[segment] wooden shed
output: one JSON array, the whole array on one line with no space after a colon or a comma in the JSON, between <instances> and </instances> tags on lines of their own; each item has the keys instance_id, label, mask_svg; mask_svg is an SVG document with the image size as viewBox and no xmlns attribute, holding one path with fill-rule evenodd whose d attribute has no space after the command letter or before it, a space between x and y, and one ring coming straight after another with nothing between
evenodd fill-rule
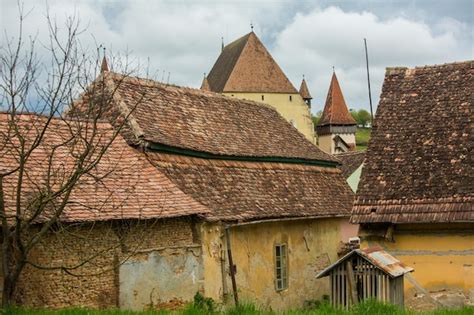
<instances>
[{"instance_id":1,"label":"wooden shed","mask_svg":"<svg viewBox=\"0 0 474 315\"><path fill-rule=\"evenodd\" d=\"M390 254L378 247L363 249L356 249L347 254L336 262L325 269L315 277L320 278L330 276L331 300L332 305L340 307L347 308L365 299L375 299L384 302L388 302L403 307L404 303L404 274L412 271L415 269L406 266Z\"/></svg>"}]
</instances>

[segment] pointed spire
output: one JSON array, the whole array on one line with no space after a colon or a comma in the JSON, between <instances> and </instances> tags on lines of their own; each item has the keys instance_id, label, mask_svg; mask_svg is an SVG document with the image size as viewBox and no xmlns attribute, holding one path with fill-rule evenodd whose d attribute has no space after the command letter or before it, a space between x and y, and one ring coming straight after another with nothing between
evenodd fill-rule
<instances>
[{"instance_id":1,"label":"pointed spire","mask_svg":"<svg viewBox=\"0 0 474 315\"><path fill-rule=\"evenodd\" d=\"M206 75L206 73L204 73L204 75L202 83L200 89L206 91L211 91Z\"/></svg>"},{"instance_id":2,"label":"pointed spire","mask_svg":"<svg viewBox=\"0 0 474 315\"><path fill-rule=\"evenodd\" d=\"M336 74L333 71L331 82L322 116L318 123L318 126L333 125L356 125L356 122L350 113L345 102Z\"/></svg>"},{"instance_id":3,"label":"pointed spire","mask_svg":"<svg viewBox=\"0 0 474 315\"><path fill-rule=\"evenodd\" d=\"M109 71L109 69L106 57L105 58L105 54L102 60L101 67L100 71L101 69L101 73L108 71Z\"/></svg>"},{"instance_id":4,"label":"pointed spire","mask_svg":"<svg viewBox=\"0 0 474 315\"><path fill-rule=\"evenodd\" d=\"M299 91L300 94L305 101L307 100L311 100L312 98L312 97L307 86L305 79L303 74L303 77Z\"/></svg>"}]
</instances>

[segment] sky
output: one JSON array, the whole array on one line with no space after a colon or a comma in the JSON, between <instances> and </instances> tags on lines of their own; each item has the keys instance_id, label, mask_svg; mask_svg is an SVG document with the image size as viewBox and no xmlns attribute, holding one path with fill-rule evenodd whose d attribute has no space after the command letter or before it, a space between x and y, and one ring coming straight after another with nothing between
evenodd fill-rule
<instances>
[{"instance_id":1,"label":"sky","mask_svg":"<svg viewBox=\"0 0 474 315\"><path fill-rule=\"evenodd\" d=\"M386 66L421 66L473 59L473 22L474 0L429 1L387 0L332 1L240 0L197 0L193 1L165 0L142 1L136 0L99 1L95 0L62 1L24 0L24 7L29 13L25 21L25 34L37 35L40 42L47 42L46 12L56 19L60 26L69 15L77 14L85 30L81 35L81 42L86 47L106 46L108 51L125 52L142 64L148 64L155 78L167 80L174 84L199 88L204 74L209 72L220 52L222 36L226 45L251 31L249 25L254 24L254 30L297 89L304 74L313 98L312 112L316 113L323 107L334 66L349 109L368 109L368 99L364 45L363 39L367 37L373 101L375 108L378 102ZM18 13L17 2L13 0L0 0L0 23L2 38L15 36L18 24Z\"/></svg>"}]
</instances>

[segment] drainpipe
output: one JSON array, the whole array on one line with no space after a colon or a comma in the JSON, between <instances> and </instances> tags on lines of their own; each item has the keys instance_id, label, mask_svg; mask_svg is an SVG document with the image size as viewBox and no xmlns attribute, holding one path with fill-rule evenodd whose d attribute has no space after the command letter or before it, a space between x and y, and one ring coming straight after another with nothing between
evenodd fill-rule
<instances>
[{"instance_id":1,"label":"drainpipe","mask_svg":"<svg viewBox=\"0 0 474 315\"><path fill-rule=\"evenodd\" d=\"M235 305L237 306L239 305L237 289L236 281L235 276L235 267L233 263L231 247L229 232L229 226L226 226L225 229L226 242L228 258L229 262L229 266L231 279L234 298Z\"/></svg>"}]
</instances>

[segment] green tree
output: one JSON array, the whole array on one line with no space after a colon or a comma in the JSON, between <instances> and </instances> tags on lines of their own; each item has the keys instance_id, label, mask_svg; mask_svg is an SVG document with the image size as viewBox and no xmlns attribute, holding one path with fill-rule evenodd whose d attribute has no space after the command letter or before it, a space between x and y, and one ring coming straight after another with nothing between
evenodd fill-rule
<instances>
[{"instance_id":1,"label":"green tree","mask_svg":"<svg viewBox=\"0 0 474 315\"><path fill-rule=\"evenodd\" d=\"M358 112L356 110L352 109L350 109L350 112L353 118L357 123L358 125L359 123Z\"/></svg>"},{"instance_id":2,"label":"green tree","mask_svg":"<svg viewBox=\"0 0 474 315\"><path fill-rule=\"evenodd\" d=\"M363 125L361 126L366 127L371 120L371 116L370 113L366 110L362 109L358 111L357 115L358 119L356 119L358 125Z\"/></svg>"},{"instance_id":3,"label":"green tree","mask_svg":"<svg viewBox=\"0 0 474 315\"><path fill-rule=\"evenodd\" d=\"M322 115L322 111L319 111L315 114L317 115L311 115L311 118L313 122L313 123L315 127L318 123Z\"/></svg>"}]
</instances>

